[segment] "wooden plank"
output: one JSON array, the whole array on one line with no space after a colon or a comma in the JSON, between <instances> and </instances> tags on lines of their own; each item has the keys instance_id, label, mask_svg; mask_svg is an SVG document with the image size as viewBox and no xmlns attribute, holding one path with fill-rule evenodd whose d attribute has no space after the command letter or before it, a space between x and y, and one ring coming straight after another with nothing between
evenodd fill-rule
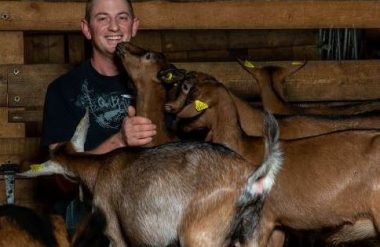
<instances>
[{"instance_id":1,"label":"wooden plank","mask_svg":"<svg viewBox=\"0 0 380 247\"><path fill-rule=\"evenodd\" d=\"M40 147L40 138L0 138L0 164L9 162L19 164L23 160L33 160L37 158L40 158L42 151Z\"/></svg>"},{"instance_id":2,"label":"wooden plank","mask_svg":"<svg viewBox=\"0 0 380 247\"><path fill-rule=\"evenodd\" d=\"M162 52L163 51L162 46L161 32L160 31L152 30L142 30L136 36L133 40L133 42L137 45L146 49L150 49L154 51Z\"/></svg>"},{"instance_id":3,"label":"wooden plank","mask_svg":"<svg viewBox=\"0 0 380 247\"><path fill-rule=\"evenodd\" d=\"M136 14L141 20L141 29L171 29L253 29L312 28L378 28L380 21L380 6L378 0L344 1L307 0L289 1L268 1L262 0L252 1L238 0L240 1L181 2L147 1L133 3ZM79 30L79 21L83 17L84 3L75 2L0 1L0 30Z\"/></svg>"},{"instance_id":4,"label":"wooden plank","mask_svg":"<svg viewBox=\"0 0 380 247\"><path fill-rule=\"evenodd\" d=\"M9 109L5 107L0 107L0 138L20 138L25 137L25 124L21 123L9 123L8 120L8 115Z\"/></svg>"},{"instance_id":5,"label":"wooden plank","mask_svg":"<svg viewBox=\"0 0 380 247\"><path fill-rule=\"evenodd\" d=\"M10 107L23 106L31 107L38 106L43 106L44 98L48 84L60 75L66 72L70 66L69 65L51 64L48 65L44 64L40 64L38 65L26 65L14 66L8 65L8 96L9 100L8 103Z\"/></svg>"},{"instance_id":6,"label":"wooden plank","mask_svg":"<svg viewBox=\"0 0 380 247\"><path fill-rule=\"evenodd\" d=\"M4 31L0 31L0 45L0 55L1 53L0 60L0 64L20 64L24 63L24 48L23 33L21 32Z\"/></svg>"},{"instance_id":7,"label":"wooden plank","mask_svg":"<svg viewBox=\"0 0 380 247\"><path fill-rule=\"evenodd\" d=\"M0 107L6 107L7 105L7 93L8 87L7 78L7 74L8 70L6 66L0 66Z\"/></svg>"},{"instance_id":8,"label":"wooden plank","mask_svg":"<svg viewBox=\"0 0 380 247\"><path fill-rule=\"evenodd\" d=\"M318 43L318 30L167 30L162 32L162 44L164 53L170 52L189 51L221 50L234 49L261 48L269 48L288 47L310 45L316 46Z\"/></svg>"},{"instance_id":9,"label":"wooden plank","mask_svg":"<svg viewBox=\"0 0 380 247\"><path fill-rule=\"evenodd\" d=\"M314 101L338 101L380 99L380 60L363 60L361 61L344 61L340 62L332 61L310 61L304 68L288 79L283 90L286 100L293 102ZM21 65L17 67L20 72L20 76L13 75L9 83L9 106L42 107L47 86L52 80L65 72L70 67L66 65ZM242 97L249 100L255 100L258 96L258 88L256 83L250 74L241 68L239 64L235 62L200 62L196 63L175 63L177 67L189 70L203 71L214 76L229 87L233 91ZM290 62L261 62L260 65L271 64L285 64ZM8 71L13 71L11 65Z\"/></svg>"},{"instance_id":10,"label":"wooden plank","mask_svg":"<svg viewBox=\"0 0 380 247\"><path fill-rule=\"evenodd\" d=\"M68 35L68 63L71 64L78 64L85 60L85 40L83 34L79 33L71 33L69 34Z\"/></svg>"},{"instance_id":11,"label":"wooden plank","mask_svg":"<svg viewBox=\"0 0 380 247\"><path fill-rule=\"evenodd\" d=\"M30 64L53 63L65 63L64 40L64 34L39 34L33 33L35 34L29 34L25 35L25 63Z\"/></svg>"},{"instance_id":12,"label":"wooden plank","mask_svg":"<svg viewBox=\"0 0 380 247\"><path fill-rule=\"evenodd\" d=\"M14 111L9 112L8 117L8 122L12 123L16 123L35 122L42 122L43 114L43 108L41 107L38 109L34 109L30 110L28 109L24 110L20 110Z\"/></svg>"},{"instance_id":13,"label":"wooden plank","mask_svg":"<svg viewBox=\"0 0 380 247\"><path fill-rule=\"evenodd\" d=\"M287 79L283 89L285 100L291 102L320 101L340 101L380 99L380 60L344 61L340 62L332 61L309 61L306 66L292 76ZM240 65L236 63L225 62L227 63L181 63L177 64L178 67L190 70L202 71L214 76L229 87L236 94L248 100L252 100L258 97L258 88L256 83L248 73L243 71ZM258 62L257 65L285 65L291 62Z\"/></svg>"}]
</instances>

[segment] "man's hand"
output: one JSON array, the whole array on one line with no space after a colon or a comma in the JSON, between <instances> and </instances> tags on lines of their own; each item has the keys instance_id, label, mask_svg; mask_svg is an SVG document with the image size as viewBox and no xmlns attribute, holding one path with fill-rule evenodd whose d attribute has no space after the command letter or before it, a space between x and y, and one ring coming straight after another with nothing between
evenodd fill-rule
<instances>
[{"instance_id":1,"label":"man's hand","mask_svg":"<svg viewBox=\"0 0 380 247\"><path fill-rule=\"evenodd\" d=\"M157 132L156 129L156 125L152 123L150 119L140 116L136 116L136 111L134 107L130 106L128 108L128 117L124 118L122 124L120 131L127 146L139 146L144 145L150 143Z\"/></svg>"}]
</instances>

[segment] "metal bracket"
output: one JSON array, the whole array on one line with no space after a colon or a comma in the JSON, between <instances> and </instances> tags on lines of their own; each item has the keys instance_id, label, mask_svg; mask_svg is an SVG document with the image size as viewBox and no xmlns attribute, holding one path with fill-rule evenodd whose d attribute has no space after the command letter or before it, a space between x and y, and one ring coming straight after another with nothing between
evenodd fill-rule
<instances>
[{"instance_id":1,"label":"metal bracket","mask_svg":"<svg viewBox=\"0 0 380 247\"><path fill-rule=\"evenodd\" d=\"M0 175L4 175L6 202L8 204L14 204L15 202L15 174L20 171L19 170L19 165L10 163L0 164Z\"/></svg>"}]
</instances>

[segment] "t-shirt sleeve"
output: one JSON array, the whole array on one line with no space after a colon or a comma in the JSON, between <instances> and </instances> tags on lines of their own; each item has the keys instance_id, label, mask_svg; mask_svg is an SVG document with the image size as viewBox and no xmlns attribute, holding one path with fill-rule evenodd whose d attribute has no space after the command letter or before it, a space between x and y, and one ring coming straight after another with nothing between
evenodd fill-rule
<instances>
[{"instance_id":1,"label":"t-shirt sleeve","mask_svg":"<svg viewBox=\"0 0 380 247\"><path fill-rule=\"evenodd\" d=\"M70 110L69 99L65 98L65 94L60 88L58 83L52 82L48 87L45 97L43 116L42 133L42 138L41 142L42 146L46 147L51 144L70 140L71 136L73 135L76 125L78 121L75 117L75 114Z\"/></svg>"}]
</instances>

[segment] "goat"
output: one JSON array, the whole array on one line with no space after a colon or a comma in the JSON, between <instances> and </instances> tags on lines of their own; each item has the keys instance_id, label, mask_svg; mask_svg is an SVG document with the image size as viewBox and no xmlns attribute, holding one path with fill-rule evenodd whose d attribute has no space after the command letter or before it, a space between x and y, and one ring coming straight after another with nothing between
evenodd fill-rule
<instances>
[{"instance_id":1,"label":"goat","mask_svg":"<svg viewBox=\"0 0 380 247\"><path fill-rule=\"evenodd\" d=\"M146 50L136 46L129 42L122 42L117 45L116 51L122 62L126 71L131 77L137 93L136 110L137 114L141 116L148 117L157 127L157 133L152 142L148 146L153 146L176 140L178 139L176 134L167 130L164 111L163 107L165 102L176 94L177 89L176 82L182 80L184 76L183 70L176 69L174 65L168 63L164 55L161 53ZM162 80L167 83L163 85Z\"/></svg>"},{"instance_id":2,"label":"goat","mask_svg":"<svg viewBox=\"0 0 380 247\"><path fill-rule=\"evenodd\" d=\"M53 215L49 216L36 213L34 210L25 207L14 205L2 205L0 208L0 246L15 247L25 246L36 247L70 247L68 235L63 218L57 215Z\"/></svg>"},{"instance_id":3,"label":"goat","mask_svg":"<svg viewBox=\"0 0 380 247\"><path fill-rule=\"evenodd\" d=\"M357 104L343 105L337 105L333 106L329 105L322 105L306 107L296 106L298 105L292 105L286 102L278 95L283 92L280 90L274 90L274 88L283 88L283 85L286 79L301 69L306 65L306 61L302 65L292 64L285 66L258 66L247 60L243 61L239 59L239 62L245 70L252 75L259 85L261 99L264 109L274 114L283 115L292 115L296 114L301 115L338 115L342 116L347 115L358 115L371 112L376 112L380 111L380 101L374 101L362 102Z\"/></svg>"},{"instance_id":4,"label":"goat","mask_svg":"<svg viewBox=\"0 0 380 247\"><path fill-rule=\"evenodd\" d=\"M380 117L376 115L346 116L335 117L319 116L310 116L293 115L289 116L276 116L281 130L280 135L280 140L289 140L310 137L346 130L360 130L379 129L380 125ZM241 127L248 136L260 136L262 132L263 111L252 106L234 95L230 92L230 98L232 99L238 113L239 121ZM176 99L166 102L164 107L167 112L173 113L177 113L182 109L186 102L188 95L194 84L209 83L219 83L213 76L204 73L192 71L187 74L182 82L181 89ZM191 123L187 123L184 128L190 128ZM210 97L213 98L213 93L210 91ZM223 98L217 98L218 102ZM195 123L199 123L200 119L199 120ZM194 123L192 123L194 129Z\"/></svg>"},{"instance_id":5,"label":"goat","mask_svg":"<svg viewBox=\"0 0 380 247\"><path fill-rule=\"evenodd\" d=\"M57 146L53 151L50 160L19 175L30 177L53 174L60 174L77 178L93 193L93 205L103 213L107 223L105 232L112 246L165 246L178 239L182 246L230 246L228 235L235 236L236 229L231 229L231 224L240 226L239 221L244 219L244 210L241 218L234 217L237 207L242 208L258 197L265 197L273 185L276 174L281 165L281 153L278 144L278 127L274 118L269 115L266 119L264 139L261 143L263 155L258 163L249 162L224 146L210 143L171 143L141 150L118 149L107 154L97 155L78 153L74 147L82 147L88 127L88 113L79 124L71 142ZM258 211L249 213L259 215ZM241 230L246 232L246 226Z\"/></svg>"},{"instance_id":6,"label":"goat","mask_svg":"<svg viewBox=\"0 0 380 247\"><path fill-rule=\"evenodd\" d=\"M287 227L297 230L313 230L325 228L330 228L330 234L326 241L331 244L353 241L359 239L364 239L371 236L379 236L380 222L380 196L379 192L380 178L380 131L343 131L315 137L284 141L280 142L283 152L284 163L275 183L264 204L258 226L248 246L262 247L266 246L272 234L282 235L276 231L282 227ZM259 152L257 138L246 136L239 123L240 113L236 108L233 95L220 83L195 83L188 95L187 105L176 115L181 118L193 118L189 131L196 127L207 127L210 131L209 140L214 142L221 143L234 150L249 160L255 160L254 154ZM196 109L195 101L202 102L205 107Z\"/></svg>"}]
</instances>

